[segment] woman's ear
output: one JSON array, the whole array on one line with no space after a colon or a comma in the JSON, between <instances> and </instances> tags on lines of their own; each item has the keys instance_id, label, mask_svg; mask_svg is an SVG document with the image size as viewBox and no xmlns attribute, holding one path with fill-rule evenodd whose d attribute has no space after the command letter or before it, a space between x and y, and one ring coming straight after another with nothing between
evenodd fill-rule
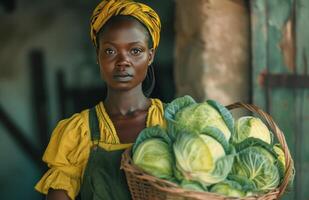
<instances>
[{"instance_id":1,"label":"woman's ear","mask_svg":"<svg viewBox=\"0 0 309 200\"><path fill-rule=\"evenodd\" d=\"M154 59L155 54L155 50L156 49L152 48L150 49L149 50L149 59L148 66L152 64Z\"/></svg>"}]
</instances>

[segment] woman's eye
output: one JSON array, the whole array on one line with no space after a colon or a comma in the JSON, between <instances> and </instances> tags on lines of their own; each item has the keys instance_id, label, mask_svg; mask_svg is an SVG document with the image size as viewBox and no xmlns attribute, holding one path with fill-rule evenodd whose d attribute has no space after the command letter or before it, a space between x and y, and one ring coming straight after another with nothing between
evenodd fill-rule
<instances>
[{"instance_id":1,"label":"woman's eye","mask_svg":"<svg viewBox=\"0 0 309 200\"><path fill-rule=\"evenodd\" d=\"M139 55L142 51L142 49L138 48L134 48L131 50L131 54L135 55Z\"/></svg>"},{"instance_id":2,"label":"woman's eye","mask_svg":"<svg viewBox=\"0 0 309 200\"><path fill-rule=\"evenodd\" d=\"M114 54L116 52L112 49L109 48L105 50L105 53L108 55Z\"/></svg>"}]
</instances>

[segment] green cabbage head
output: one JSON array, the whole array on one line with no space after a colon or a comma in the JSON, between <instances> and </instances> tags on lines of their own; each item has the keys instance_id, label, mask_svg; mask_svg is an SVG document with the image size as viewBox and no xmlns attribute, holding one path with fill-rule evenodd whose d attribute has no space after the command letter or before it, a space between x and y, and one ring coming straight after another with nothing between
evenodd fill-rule
<instances>
[{"instance_id":1,"label":"green cabbage head","mask_svg":"<svg viewBox=\"0 0 309 200\"><path fill-rule=\"evenodd\" d=\"M284 168L285 170L285 158L284 151L282 149L280 144L275 144L273 148L275 152L276 152L278 156L278 160L280 161Z\"/></svg>"},{"instance_id":2,"label":"green cabbage head","mask_svg":"<svg viewBox=\"0 0 309 200\"><path fill-rule=\"evenodd\" d=\"M280 182L282 175L279 168L277 160L276 153L272 150L272 146L259 139L253 138L248 138L245 140L236 147L238 154L235 159L231 174L248 180L247 182L252 182L255 187L251 188L253 192L266 192L277 188Z\"/></svg>"},{"instance_id":3,"label":"green cabbage head","mask_svg":"<svg viewBox=\"0 0 309 200\"><path fill-rule=\"evenodd\" d=\"M180 129L186 129L190 132L199 134L204 128L209 127L214 127L220 130L224 135L226 140L229 141L233 131L234 124L234 120L230 112L223 106L217 102L212 100L208 100L202 103L197 103L189 96L185 96L176 99L169 104L168 105L165 110L165 116L169 123L173 123L176 127L180 127ZM170 131L171 133L176 132L174 131Z\"/></svg>"},{"instance_id":4,"label":"green cabbage head","mask_svg":"<svg viewBox=\"0 0 309 200\"><path fill-rule=\"evenodd\" d=\"M234 157L234 153L230 154L233 150L232 146L228 144L222 132L218 129L212 127L208 127L203 130L200 134L188 134L184 132L178 134L176 140L173 145L174 152L175 156L176 168L176 178L181 179L200 182L203 185L207 186L212 184L217 183L225 179L230 171L232 167Z\"/></svg>"},{"instance_id":5,"label":"green cabbage head","mask_svg":"<svg viewBox=\"0 0 309 200\"><path fill-rule=\"evenodd\" d=\"M243 116L245 117L240 117L235 123L235 129L234 134L232 140L235 143L239 143L241 142L247 138L251 137L260 139L269 144L271 144L272 140L272 134L267 127L259 118L250 116Z\"/></svg>"},{"instance_id":6,"label":"green cabbage head","mask_svg":"<svg viewBox=\"0 0 309 200\"><path fill-rule=\"evenodd\" d=\"M133 147L133 160L134 164L141 168L148 173L159 178L170 179L173 175L173 164L174 166L171 144L166 132L158 126L154 126L156 127L147 128L142 131L136 141Z\"/></svg>"},{"instance_id":7,"label":"green cabbage head","mask_svg":"<svg viewBox=\"0 0 309 200\"><path fill-rule=\"evenodd\" d=\"M277 162L279 170L282 174L285 174L286 169L285 156L283 149L282 149L280 144L278 143L273 146L273 148L277 155L278 163ZM287 190L291 190L293 186L294 179L295 173L295 169L293 169L293 172L289 180L288 187L287 185ZM282 181L284 177L282 177L281 181Z\"/></svg>"}]
</instances>

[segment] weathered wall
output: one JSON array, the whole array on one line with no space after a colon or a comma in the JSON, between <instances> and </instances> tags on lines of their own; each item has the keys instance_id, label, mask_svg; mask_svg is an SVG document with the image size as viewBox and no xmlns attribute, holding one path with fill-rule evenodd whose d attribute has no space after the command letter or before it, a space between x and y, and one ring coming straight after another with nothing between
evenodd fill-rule
<instances>
[{"instance_id":1,"label":"weathered wall","mask_svg":"<svg viewBox=\"0 0 309 200\"><path fill-rule=\"evenodd\" d=\"M228 104L237 101L249 102L249 73L250 66L249 59L250 54L249 37L250 32L249 21L249 11L244 0L239 0L234 1L228 0L176 0L176 27L175 68L174 70L176 82L177 95L180 96L185 94L189 94L199 100L210 99L214 99L224 104Z\"/></svg>"}]
</instances>

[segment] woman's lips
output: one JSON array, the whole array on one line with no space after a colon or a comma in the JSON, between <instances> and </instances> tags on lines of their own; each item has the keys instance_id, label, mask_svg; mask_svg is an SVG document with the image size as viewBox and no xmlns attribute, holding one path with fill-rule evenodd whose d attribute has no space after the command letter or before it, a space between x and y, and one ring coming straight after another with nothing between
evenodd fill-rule
<instances>
[{"instance_id":1,"label":"woman's lips","mask_svg":"<svg viewBox=\"0 0 309 200\"><path fill-rule=\"evenodd\" d=\"M127 82L131 80L132 80L133 76L134 75L128 74L117 74L113 76L113 79L120 82Z\"/></svg>"}]
</instances>

